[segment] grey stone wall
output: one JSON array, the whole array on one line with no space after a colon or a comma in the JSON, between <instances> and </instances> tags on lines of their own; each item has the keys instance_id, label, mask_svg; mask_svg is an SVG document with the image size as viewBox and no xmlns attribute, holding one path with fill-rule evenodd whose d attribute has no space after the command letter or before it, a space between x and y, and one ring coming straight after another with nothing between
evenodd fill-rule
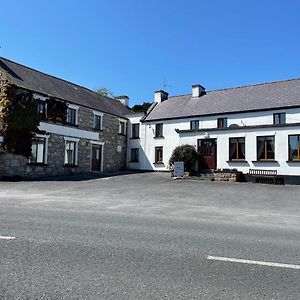
<instances>
[{"instance_id":1,"label":"grey stone wall","mask_svg":"<svg viewBox=\"0 0 300 300\"><path fill-rule=\"evenodd\" d=\"M104 171L113 171L123 169L126 167L127 140L125 135L119 135L119 118L114 116L108 115L103 115L103 130L100 134L100 139L104 144L104 163L103 165ZM121 148L121 152L118 151L118 146L122 147Z\"/></svg>"},{"instance_id":2,"label":"grey stone wall","mask_svg":"<svg viewBox=\"0 0 300 300\"><path fill-rule=\"evenodd\" d=\"M28 164L28 159L24 157L15 155L8 153L0 153L0 177L7 176L16 176L35 177L59 175L74 173L83 173L90 172L91 164L91 141L86 139L80 139L78 146L78 166L74 167L64 167L65 143L64 136L51 133L49 133L48 148L47 165L38 165ZM104 143L103 160L103 170L107 172L112 171L117 171L126 168L127 137L119 134L119 117L103 114L102 129L99 133L99 141ZM78 111L78 129L93 131L93 110L81 106Z\"/></svg>"}]
</instances>

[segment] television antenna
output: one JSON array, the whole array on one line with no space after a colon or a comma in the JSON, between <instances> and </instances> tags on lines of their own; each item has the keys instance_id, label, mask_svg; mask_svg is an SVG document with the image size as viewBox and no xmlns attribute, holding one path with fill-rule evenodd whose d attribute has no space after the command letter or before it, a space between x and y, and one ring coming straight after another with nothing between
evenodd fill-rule
<instances>
[{"instance_id":1,"label":"television antenna","mask_svg":"<svg viewBox=\"0 0 300 300\"><path fill-rule=\"evenodd\" d=\"M163 89L164 91L167 87L171 87L171 85L167 84L167 81L165 77L164 79L163 85Z\"/></svg>"}]
</instances>

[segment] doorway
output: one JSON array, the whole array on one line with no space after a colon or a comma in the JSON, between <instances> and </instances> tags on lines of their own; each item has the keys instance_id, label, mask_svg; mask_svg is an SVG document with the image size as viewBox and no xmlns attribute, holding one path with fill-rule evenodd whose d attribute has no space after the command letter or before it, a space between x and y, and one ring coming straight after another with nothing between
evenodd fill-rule
<instances>
[{"instance_id":1,"label":"doorway","mask_svg":"<svg viewBox=\"0 0 300 300\"><path fill-rule=\"evenodd\" d=\"M217 146L216 139L199 139L198 142L198 151L200 154L200 160L199 164L201 169L216 169L217 165Z\"/></svg>"},{"instance_id":2,"label":"doorway","mask_svg":"<svg viewBox=\"0 0 300 300\"><path fill-rule=\"evenodd\" d=\"M101 171L102 163L102 145L94 145L93 143L92 148L92 152L91 167L91 171Z\"/></svg>"}]
</instances>

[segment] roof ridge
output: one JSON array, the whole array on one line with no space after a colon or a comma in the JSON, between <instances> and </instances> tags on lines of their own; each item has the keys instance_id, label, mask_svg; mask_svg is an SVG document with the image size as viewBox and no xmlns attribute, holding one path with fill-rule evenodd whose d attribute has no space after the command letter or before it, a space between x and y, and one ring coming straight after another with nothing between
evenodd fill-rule
<instances>
[{"instance_id":1,"label":"roof ridge","mask_svg":"<svg viewBox=\"0 0 300 300\"><path fill-rule=\"evenodd\" d=\"M30 67L25 65L11 60L4 57L0 56L0 60L3 59L10 62L11 63L15 64L28 69L42 74L67 83L77 87L82 88L88 91L98 95L104 99L105 100L109 99L109 101L112 100L116 100L116 99L105 96L98 93L88 88L78 84L72 82L58 77L44 72Z\"/></svg>"},{"instance_id":2,"label":"roof ridge","mask_svg":"<svg viewBox=\"0 0 300 300\"><path fill-rule=\"evenodd\" d=\"M259 86L264 85L275 84L285 82L287 82L291 81L300 80L300 78L290 78L292 79L280 80L272 81L259 83L244 85L236 87L223 88L214 90L207 91L207 93L209 93L221 91L231 90L244 88L251 87ZM169 98L179 97L193 95L189 93L188 94L174 95L169 96Z\"/></svg>"}]
</instances>

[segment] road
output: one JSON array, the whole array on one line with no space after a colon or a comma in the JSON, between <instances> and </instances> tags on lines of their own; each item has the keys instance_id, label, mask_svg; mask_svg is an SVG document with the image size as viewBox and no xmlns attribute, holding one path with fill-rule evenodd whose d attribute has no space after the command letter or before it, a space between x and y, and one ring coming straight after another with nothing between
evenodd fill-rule
<instances>
[{"instance_id":1,"label":"road","mask_svg":"<svg viewBox=\"0 0 300 300\"><path fill-rule=\"evenodd\" d=\"M68 181L0 183L0 299L300 299L300 187L188 181L174 181L164 174L149 174L145 173L74 182Z\"/></svg>"}]
</instances>

